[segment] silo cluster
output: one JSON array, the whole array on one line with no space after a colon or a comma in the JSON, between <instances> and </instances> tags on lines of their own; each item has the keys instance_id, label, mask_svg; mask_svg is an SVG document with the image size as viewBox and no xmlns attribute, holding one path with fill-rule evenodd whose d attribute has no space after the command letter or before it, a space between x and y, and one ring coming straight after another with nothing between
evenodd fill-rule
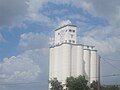
<instances>
[{"instance_id":1,"label":"silo cluster","mask_svg":"<svg viewBox=\"0 0 120 90\"><path fill-rule=\"evenodd\" d=\"M67 43L63 43L63 44L55 46L50 48L50 62L49 79L57 78L61 83L62 81L64 85L65 83L66 78L72 76L76 77L80 75L85 76L87 80L91 83L92 81L96 81L97 79L97 52L94 48L93 46L88 46L80 44L73 44Z\"/></svg>"},{"instance_id":2,"label":"silo cluster","mask_svg":"<svg viewBox=\"0 0 120 90\"><path fill-rule=\"evenodd\" d=\"M50 47L50 53L49 70L49 80L56 78L64 85L66 84L66 78L71 76L76 77L80 75L85 76L86 79L88 80L89 84L97 80L97 51L94 46L85 45L81 44L77 44L76 41L76 27L72 25L67 25L57 29L57 31L55 33L55 44ZM62 35L62 38L65 37L64 39L61 39L61 37ZM76 42L71 42L71 41L75 41ZM63 34L64 31L64 35ZM63 33L60 33L61 32ZM73 37L75 38L72 38Z\"/></svg>"}]
</instances>

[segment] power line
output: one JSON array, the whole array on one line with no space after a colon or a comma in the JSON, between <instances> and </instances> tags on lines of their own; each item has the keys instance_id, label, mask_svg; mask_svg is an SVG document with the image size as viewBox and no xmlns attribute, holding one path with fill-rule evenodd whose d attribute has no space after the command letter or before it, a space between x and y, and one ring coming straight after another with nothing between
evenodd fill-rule
<instances>
[{"instance_id":1,"label":"power line","mask_svg":"<svg viewBox=\"0 0 120 90\"><path fill-rule=\"evenodd\" d=\"M105 58L101 57L102 59L114 68L118 70L119 72L120 70L120 69L115 66L109 62L107 61L109 60L105 60L108 58ZM111 77L120 76L120 74L111 74L113 75L109 75L99 76L102 78L107 77ZM100 78L98 77L89 77L92 78ZM111 58L110 60L112 60ZM117 61L118 61L118 60L117 59ZM120 60L119 59L119 61L120 61Z\"/></svg>"},{"instance_id":2,"label":"power line","mask_svg":"<svg viewBox=\"0 0 120 90\"><path fill-rule=\"evenodd\" d=\"M120 74L112 74L110 75L106 75L100 76L101 78L108 77L120 76ZM89 77L92 78L99 78L97 77Z\"/></svg>"},{"instance_id":3,"label":"power line","mask_svg":"<svg viewBox=\"0 0 120 90\"><path fill-rule=\"evenodd\" d=\"M120 59L117 59L105 58L102 57L103 59L111 61L120 61Z\"/></svg>"},{"instance_id":4,"label":"power line","mask_svg":"<svg viewBox=\"0 0 120 90\"><path fill-rule=\"evenodd\" d=\"M102 59L109 64L114 68L118 70L120 73L120 69L115 66L103 58Z\"/></svg>"},{"instance_id":5,"label":"power line","mask_svg":"<svg viewBox=\"0 0 120 90\"><path fill-rule=\"evenodd\" d=\"M48 84L48 82L42 83L44 82L30 82L26 83L0 83L0 85L24 85L29 84L27 85L34 84L44 84L42 85L47 84ZM103 60L113 67L119 71L120 71L120 69L115 66L109 62L108 63L108 59L109 58L105 58L101 57ZM120 76L120 74L111 74L113 75L109 75L99 76L102 78L107 77L111 77ZM97 77L89 77L92 78L99 78ZM115 60L113 61L120 61L120 60ZM114 60L113 59L109 59L110 60ZM0 77L0 79L1 79L1 78Z\"/></svg>"},{"instance_id":6,"label":"power line","mask_svg":"<svg viewBox=\"0 0 120 90\"><path fill-rule=\"evenodd\" d=\"M27 83L0 83L0 85L24 85L28 84L26 85L35 84L44 84L42 85L48 84L48 82L42 83L44 82L29 82ZM111 74L113 75L108 75L100 76L101 78L108 77L120 76L120 74ZM90 77L93 78L99 78L97 77Z\"/></svg>"},{"instance_id":7,"label":"power line","mask_svg":"<svg viewBox=\"0 0 120 90\"><path fill-rule=\"evenodd\" d=\"M120 74L115 74L111 75L105 75L100 77L111 77L116 76L120 76Z\"/></svg>"},{"instance_id":8,"label":"power line","mask_svg":"<svg viewBox=\"0 0 120 90\"><path fill-rule=\"evenodd\" d=\"M40 84L44 85L48 84L48 82L42 83L44 82L29 82L27 83L0 83L0 85L24 85L28 84L26 85L35 84ZM112 74L110 75L106 75L100 76L101 78L110 77L120 76L120 74ZM89 77L92 78L99 78L97 77Z\"/></svg>"}]
</instances>

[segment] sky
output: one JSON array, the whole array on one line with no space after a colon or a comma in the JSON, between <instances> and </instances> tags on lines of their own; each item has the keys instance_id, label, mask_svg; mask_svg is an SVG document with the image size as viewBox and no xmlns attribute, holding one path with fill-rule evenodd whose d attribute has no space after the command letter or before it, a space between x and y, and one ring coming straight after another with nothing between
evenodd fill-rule
<instances>
[{"instance_id":1,"label":"sky","mask_svg":"<svg viewBox=\"0 0 120 90\"><path fill-rule=\"evenodd\" d=\"M0 88L3 90L47 90L48 84L48 72L49 54L50 38L54 36L54 30L59 27L71 23L77 26L77 35L78 35L77 39L78 43L90 45L94 45L98 51L98 53L101 57L101 84L120 84L120 76L106 77L102 77L109 75L115 75L120 73L120 16L120 0L63 0L65 1L59 0L0 0Z\"/></svg>"}]
</instances>

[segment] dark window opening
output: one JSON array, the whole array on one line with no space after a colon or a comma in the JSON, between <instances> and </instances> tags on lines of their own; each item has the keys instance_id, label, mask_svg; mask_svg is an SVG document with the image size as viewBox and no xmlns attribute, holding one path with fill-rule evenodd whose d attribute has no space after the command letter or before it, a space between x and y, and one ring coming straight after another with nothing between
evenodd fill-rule
<instances>
[{"instance_id":1,"label":"dark window opening","mask_svg":"<svg viewBox=\"0 0 120 90\"><path fill-rule=\"evenodd\" d=\"M73 35L71 33L71 38L73 38Z\"/></svg>"}]
</instances>

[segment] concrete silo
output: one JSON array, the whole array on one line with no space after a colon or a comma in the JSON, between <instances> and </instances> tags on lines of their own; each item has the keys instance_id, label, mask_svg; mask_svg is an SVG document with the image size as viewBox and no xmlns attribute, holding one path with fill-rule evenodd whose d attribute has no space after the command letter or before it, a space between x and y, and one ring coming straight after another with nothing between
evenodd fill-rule
<instances>
[{"instance_id":1,"label":"concrete silo","mask_svg":"<svg viewBox=\"0 0 120 90\"><path fill-rule=\"evenodd\" d=\"M54 48L52 47L50 47L50 55L49 68L49 80L53 78L54 73L53 69L54 71L54 63L55 57L54 59L55 54L54 56L55 52L54 54Z\"/></svg>"},{"instance_id":2,"label":"concrete silo","mask_svg":"<svg viewBox=\"0 0 120 90\"><path fill-rule=\"evenodd\" d=\"M90 69L90 83L92 83L92 82L97 80L97 50L91 50L91 61L90 65L91 63L90 67L91 71Z\"/></svg>"},{"instance_id":3,"label":"concrete silo","mask_svg":"<svg viewBox=\"0 0 120 90\"><path fill-rule=\"evenodd\" d=\"M89 49L85 48L84 51L83 58L84 56L84 74L86 78L88 81L89 83L90 81L90 55L91 57L90 53L90 49L88 48Z\"/></svg>"},{"instance_id":4,"label":"concrete silo","mask_svg":"<svg viewBox=\"0 0 120 90\"><path fill-rule=\"evenodd\" d=\"M66 78L71 76L76 77L80 75L84 75L87 80L88 80L89 84L93 81L96 80L94 81L98 80L94 77L97 77L97 53L93 46L85 45L81 44L77 44L76 37L77 33L76 35L77 30L75 25L65 25L55 30L55 37L54 42L50 48L50 53L49 70L49 80L56 78L57 78L60 83L61 81L65 89L66 88L65 83L66 85ZM51 87L49 83L49 85L49 90Z\"/></svg>"},{"instance_id":5,"label":"concrete silo","mask_svg":"<svg viewBox=\"0 0 120 90\"><path fill-rule=\"evenodd\" d=\"M77 64L77 51L76 53L77 49L76 45L71 45L71 76L72 76L76 77L77 69L76 62Z\"/></svg>"},{"instance_id":6,"label":"concrete silo","mask_svg":"<svg viewBox=\"0 0 120 90\"><path fill-rule=\"evenodd\" d=\"M62 71L63 72L62 75L62 83L65 84L67 82L65 82L67 77L70 77L71 75L71 44L64 44L62 45L63 47L63 55L62 59L63 57L63 62L61 66L63 68Z\"/></svg>"},{"instance_id":7,"label":"concrete silo","mask_svg":"<svg viewBox=\"0 0 120 90\"><path fill-rule=\"evenodd\" d=\"M76 61L77 59L76 64L76 68L77 72L76 70L76 76L83 75L84 66L83 63L84 65L83 58L83 45L81 44L79 44L75 47L77 47L76 53L77 51L76 58L77 56Z\"/></svg>"},{"instance_id":8,"label":"concrete silo","mask_svg":"<svg viewBox=\"0 0 120 90\"><path fill-rule=\"evenodd\" d=\"M60 44L59 46L55 46L54 49L55 49L54 52L55 52L54 56L55 58L53 66L54 66L53 71L53 77L59 79L57 80L62 81L62 77L63 73L62 75L63 67L61 67L63 62L63 53L62 52L63 48Z\"/></svg>"},{"instance_id":9,"label":"concrete silo","mask_svg":"<svg viewBox=\"0 0 120 90\"><path fill-rule=\"evenodd\" d=\"M71 67L70 70L71 68L70 75L76 77L80 75L83 75L83 45L81 44L71 44L71 54L70 59L71 57L70 62Z\"/></svg>"}]
</instances>

